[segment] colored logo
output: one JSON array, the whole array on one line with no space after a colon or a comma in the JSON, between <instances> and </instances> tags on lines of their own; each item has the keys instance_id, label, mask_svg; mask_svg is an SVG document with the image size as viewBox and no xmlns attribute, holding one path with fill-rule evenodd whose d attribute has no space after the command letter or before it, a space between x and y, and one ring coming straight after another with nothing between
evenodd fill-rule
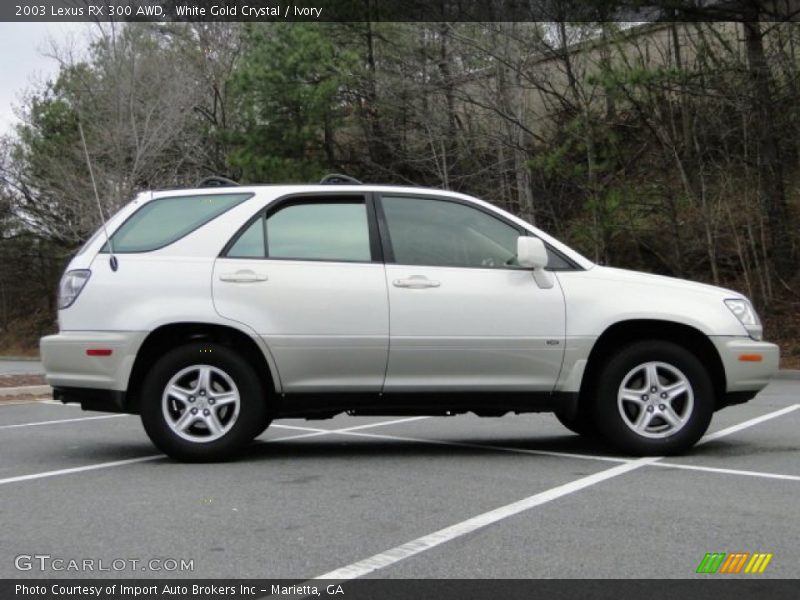
<instances>
[{"instance_id":1,"label":"colored logo","mask_svg":"<svg viewBox=\"0 0 800 600\"><path fill-rule=\"evenodd\" d=\"M749 574L759 574L764 572L773 557L773 553L706 553L696 571L697 573L708 574L738 574L742 573Z\"/></svg>"}]
</instances>

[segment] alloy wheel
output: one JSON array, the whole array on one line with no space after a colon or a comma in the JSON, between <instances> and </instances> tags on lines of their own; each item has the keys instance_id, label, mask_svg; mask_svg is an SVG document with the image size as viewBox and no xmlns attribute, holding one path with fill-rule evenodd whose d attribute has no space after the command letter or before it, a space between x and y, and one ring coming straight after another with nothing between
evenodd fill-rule
<instances>
[{"instance_id":1,"label":"alloy wheel","mask_svg":"<svg viewBox=\"0 0 800 600\"><path fill-rule=\"evenodd\" d=\"M676 367L667 363L651 361L639 365L630 370L623 379L618 391L617 406L624 423L638 435L649 438L665 438L673 435L685 426L691 417L694 406L694 393L689 379Z\"/></svg>"},{"instance_id":2,"label":"alloy wheel","mask_svg":"<svg viewBox=\"0 0 800 600\"><path fill-rule=\"evenodd\" d=\"M224 436L234 425L239 415L241 403L239 390L231 377L220 368L208 365L192 365L176 373L165 386L162 397L162 410L166 423L175 434L188 441L200 443L212 442Z\"/></svg>"}]
</instances>

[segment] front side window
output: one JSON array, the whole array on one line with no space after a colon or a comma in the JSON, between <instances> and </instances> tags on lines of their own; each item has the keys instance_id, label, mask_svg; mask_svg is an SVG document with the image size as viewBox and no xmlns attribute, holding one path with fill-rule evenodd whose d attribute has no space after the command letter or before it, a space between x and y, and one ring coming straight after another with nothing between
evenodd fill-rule
<instances>
[{"instance_id":1,"label":"front side window","mask_svg":"<svg viewBox=\"0 0 800 600\"><path fill-rule=\"evenodd\" d=\"M159 198L147 203L130 216L111 236L114 252L121 253L147 252L162 248L176 241L209 222L223 213L251 197L251 193L245 194L233 194L178 196ZM108 251L107 244L102 251Z\"/></svg>"},{"instance_id":2,"label":"front side window","mask_svg":"<svg viewBox=\"0 0 800 600\"><path fill-rule=\"evenodd\" d=\"M442 200L384 196L382 203L396 262L400 264L457 267L508 268L516 265L516 255L517 241L520 234L517 229L482 211L459 203Z\"/></svg>"},{"instance_id":3,"label":"front side window","mask_svg":"<svg viewBox=\"0 0 800 600\"><path fill-rule=\"evenodd\" d=\"M269 258L363 262L371 261L371 256L367 209L364 200L346 201L307 201L287 204L268 216L266 223L267 253Z\"/></svg>"}]
</instances>

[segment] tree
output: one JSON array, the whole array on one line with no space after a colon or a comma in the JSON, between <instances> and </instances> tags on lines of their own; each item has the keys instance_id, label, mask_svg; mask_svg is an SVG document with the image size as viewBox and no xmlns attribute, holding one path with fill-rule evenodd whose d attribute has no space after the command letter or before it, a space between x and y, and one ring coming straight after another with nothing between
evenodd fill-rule
<instances>
[{"instance_id":1,"label":"tree","mask_svg":"<svg viewBox=\"0 0 800 600\"><path fill-rule=\"evenodd\" d=\"M235 84L238 96L236 107L241 116L240 128L231 137L233 149L228 158L230 165L241 171L244 180L265 182L282 181L307 181L319 176L324 167L335 167L333 129L341 120L343 86L355 56L350 51L333 43L328 34L335 24L273 24L267 27L248 26L245 31L246 50L235 76Z\"/></svg>"}]
</instances>

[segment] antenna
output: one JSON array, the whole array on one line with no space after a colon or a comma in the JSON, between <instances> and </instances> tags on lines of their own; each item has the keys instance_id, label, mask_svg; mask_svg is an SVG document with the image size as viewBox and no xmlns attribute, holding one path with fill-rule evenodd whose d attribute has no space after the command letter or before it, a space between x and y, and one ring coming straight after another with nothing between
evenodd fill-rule
<instances>
[{"instance_id":1,"label":"antenna","mask_svg":"<svg viewBox=\"0 0 800 600\"><path fill-rule=\"evenodd\" d=\"M112 271L117 271L118 267L118 262L113 251L113 244L106 227L106 222L102 208L90 159L83 129L80 119L78 119L78 126L83 147L88 168L101 221L107 244L109 248L110 257L109 262Z\"/></svg>"}]
</instances>

